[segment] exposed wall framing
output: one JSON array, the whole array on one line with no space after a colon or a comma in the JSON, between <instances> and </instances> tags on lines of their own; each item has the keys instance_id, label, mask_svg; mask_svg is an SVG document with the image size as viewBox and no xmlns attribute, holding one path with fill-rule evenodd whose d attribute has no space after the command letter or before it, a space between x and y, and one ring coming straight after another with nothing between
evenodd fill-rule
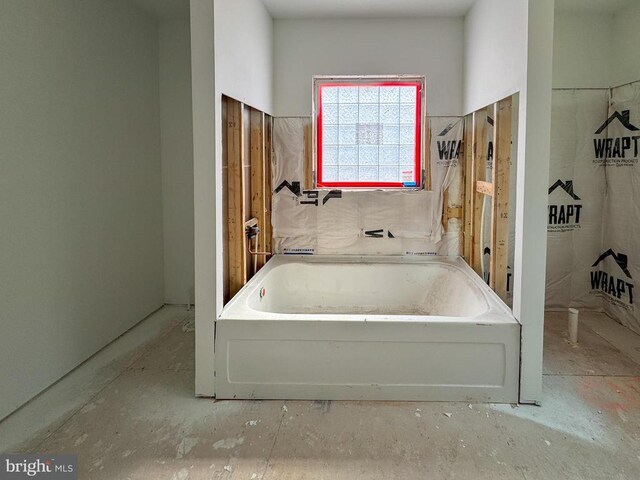
<instances>
[{"instance_id":1,"label":"exposed wall framing","mask_svg":"<svg viewBox=\"0 0 640 480\"><path fill-rule=\"evenodd\" d=\"M508 97L488 107L479 110L465 117L464 158L464 187L465 196L464 205L463 256L478 274L482 275L483 244L482 217L486 197L490 197L490 244L489 285L503 300L507 300L507 276L509 221L509 182L512 133L511 128L512 98ZM493 117L493 165L491 169L491 178L487 178L487 161L488 153L487 116Z\"/></svg>"},{"instance_id":2,"label":"exposed wall framing","mask_svg":"<svg viewBox=\"0 0 640 480\"><path fill-rule=\"evenodd\" d=\"M226 215L224 238L224 295L225 303L237 293L253 274L263 266L267 259L272 244L271 233L271 116L228 97L223 97L223 208ZM249 242L246 232L247 227L257 225L260 231L258 235ZM260 253L252 255L251 250Z\"/></svg>"}]
</instances>

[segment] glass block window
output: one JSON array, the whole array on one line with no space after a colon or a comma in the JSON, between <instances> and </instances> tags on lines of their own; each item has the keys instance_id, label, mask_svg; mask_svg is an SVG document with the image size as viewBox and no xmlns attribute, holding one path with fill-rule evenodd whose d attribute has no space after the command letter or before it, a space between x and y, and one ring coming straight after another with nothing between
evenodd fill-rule
<instances>
[{"instance_id":1,"label":"glass block window","mask_svg":"<svg viewBox=\"0 0 640 480\"><path fill-rule=\"evenodd\" d=\"M361 188L415 188L421 186L421 120L422 90L423 80L374 81L360 80L339 81L328 79L316 82L316 187Z\"/></svg>"}]
</instances>

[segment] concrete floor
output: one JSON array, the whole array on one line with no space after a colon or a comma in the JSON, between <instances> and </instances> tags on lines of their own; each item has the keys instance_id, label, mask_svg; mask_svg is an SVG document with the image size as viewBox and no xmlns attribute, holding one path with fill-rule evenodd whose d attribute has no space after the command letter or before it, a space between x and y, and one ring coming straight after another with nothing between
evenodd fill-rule
<instances>
[{"instance_id":1,"label":"concrete floor","mask_svg":"<svg viewBox=\"0 0 640 480\"><path fill-rule=\"evenodd\" d=\"M546 314L544 397L542 407L446 403L331 402L285 401L216 401L193 398L194 335L192 314L176 307L163 309L139 328L152 328L154 339L138 347L113 345L104 360L90 361L0 424L0 451L23 452L78 453L80 479L413 479L640 479L640 338L601 314L581 313L580 346L572 347L564 340L565 319L563 314ZM144 335L136 330L121 339Z\"/></svg>"}]
</instances>

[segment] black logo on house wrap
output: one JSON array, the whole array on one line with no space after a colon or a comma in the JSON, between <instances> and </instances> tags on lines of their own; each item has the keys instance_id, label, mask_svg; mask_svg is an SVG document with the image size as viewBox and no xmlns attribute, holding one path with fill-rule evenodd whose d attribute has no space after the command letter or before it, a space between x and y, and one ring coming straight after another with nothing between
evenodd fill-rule
<instances>
[{"instance_id":1,"label":"black logo on house wrap","mask_svg":"<svg viewBox=\"0 0 640 480\"><path fill-rule=\"evenodd\" d=\"M320 199L323 206L324 205L333 198L342 198L342 190L336 190L323 191L319 190L301 190L301 186L299 181L294 181L290 183L285 179L274 191L275 195L285 189L289 190L293 194L300 199L301 196L306 198L298 201L298 205L309 205L320 206Z\"/></svg>"},{"instance_id":2,"label":"black logo on house wrap","mask_svg":"<svg viewBox=\"0 0 640 480\"><path fill-rule=\"evenodd\" d=\"M637 164L640 154L640 129L632 121L630 109L621 111L615 111L595 132L595 136L593 140L595 158L593 159L594 164L605 166L633 166Z\"/></svg>"},{"instance_id":3,"label":"black logo on house wrap","mask_svg":"<svg viewBox=\"0 0 640 480\"><path fill-rule=\"evenodd\" d=\"M361 230L361 236L369 238L395 238L391 231L383 229L376 229L374 230Z\"/></svg>"},{"instance_id":4,"label":"black logo on house wrap","mask_svg":"<svg viewBox=\"0 0 640 480\"><path fill-rule=\"evenodd\" d=\"M613 304L627 309L632 308L634 301L634 285L632 277L628 267L628 258L626 254L613 252L612 248L601 254L593 264L590 274L592 293L602 296L606 300Z\"/></svg>"},{"instance_id":5,"label":"black logo on house wrap","mask_svg":"<svg viewBox=\"0 0 640 480\"><path fill-rule=\"evenodd\" d=\"M2 454L0 457L0 480L46 479L49 480L77 480L77 455L67 454L62 455L38 454L30 454L26 455L16 454Z\"/></svg>"},{"instance_id":6,"label":"black logo on house wrap","mask_svg":"<svg viewBox=\"0 0 640 480\"><path fill-rule=\"evenodd\" d=\"M548 193L550 197L548 207L548 232L560 232L571 231L580 228L581 215L583 206L580 198L574 191L573 180L559 180L549 187Z\"/></svg>"},{"instance_id":7,"label":"black logo on house wrap","mask_svg":"<svg viewBox=\"0 0 640 480\"><path fill-rule=\"evenodd\" d=\"M512 295L512 270L511 266L507 265L506 291L507 294L510 298ZM490 259L491 251L490 247L486 246L483 251L483 259L486 254ZM490 274L488 271L486 274L486 280L488 284L490 280Z\"/></svg>"},{"instance_id":8,"label":"black logo on house wrap","mask_svg":"<svg viewBox=\"0 0 640 480\"><path fill-rule=\"evenodd\" d=\"M460 121L460 120L449 123L437 136L436 144L438 153L437 165L442 167L457 166L458 164L462 147L462 139L455 138L453 139L442 138L449 134Z\"/></svg>"}]
</instances>

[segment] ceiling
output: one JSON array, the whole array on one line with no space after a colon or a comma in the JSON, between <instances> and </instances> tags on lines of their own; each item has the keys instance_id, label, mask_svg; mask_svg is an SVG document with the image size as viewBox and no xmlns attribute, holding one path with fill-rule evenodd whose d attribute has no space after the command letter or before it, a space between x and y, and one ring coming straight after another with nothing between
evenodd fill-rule
<instances>
[{"instance_id":1,"label":"ceiling","mask_svg":"<svg viewBox=\"0 0 640 480\"><path fill-rule=\"evenodd\" d=\"M389 17L464 16L476 0L261 0L273 18L334 18L339 17L364 18ZM640 0L556 0L556 10L560 12L584 12L613 14ZM169 19L179 17L189 17L189 0L129 0L134 4L157 19Z\"/></svg>"},{"instance_id":2,"label":"ceiling","mask_svg":"<svg viewBox=\"0 0 640 480\"><path fill-rule=\"evenodd\" d=\"M612 14L640 0L556 0L556 11L565 12L582 12L601 13Z\"/></svg>"},{"instance_id":3,"label":"ceiling","mask_svg":"<svg viewBox=\"0 0 640 480\"><path fill-rule=\"evenodd\" d=\"M148 14L160 20L185 17L189 18L189 0L130 0L132 4L137 6Z\"/></svg>"},{"instance_id":4,"label":"ceiling","mask_svg":"<svg viewBox=\"0 0 640 480\"><path fill-rule=\"evenodd\" d=\"M311 18L324 17L328 18L343 17L359 17L363 18L376 17L452 16L464 16L476 0L262 0L270 14L275 18Z\"/></svg>"}]
</instances>

